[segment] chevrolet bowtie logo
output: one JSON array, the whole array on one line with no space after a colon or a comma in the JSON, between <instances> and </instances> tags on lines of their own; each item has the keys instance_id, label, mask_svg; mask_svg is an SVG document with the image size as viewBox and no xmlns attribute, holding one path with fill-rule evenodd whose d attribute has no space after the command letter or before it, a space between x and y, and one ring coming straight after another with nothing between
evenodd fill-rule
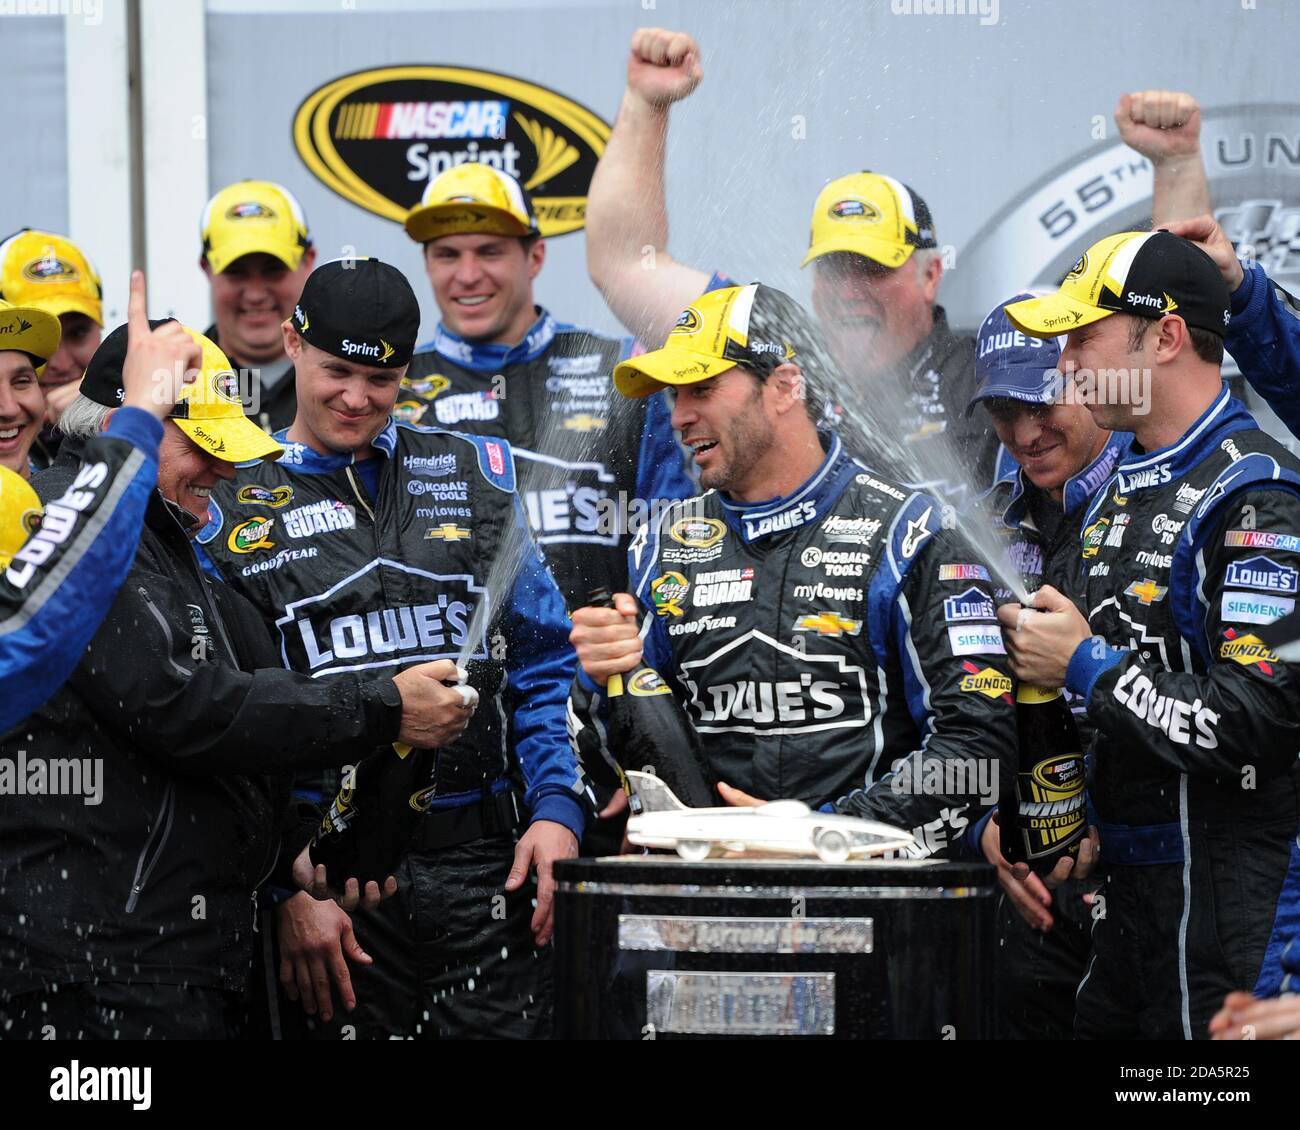
<instances>
[{"instance_id":1,"label":"chevrolet bowtie logo","mask_svg":"<svg viewBox=\"0 0 1300 1130\"><path fill-rule=\"evenodd\" d=\"M425 540L441 540L452 542L471 538L471 531L451 523L445 523L440 526L428 529L425 535Z\"/></svg>"},{"instance_id":2,"label":"chevrolet bowtie logo","mask_svg":"<svg viewBox=\"0 0 1300 1130\"><path fill-rule=\"evenodd\" d=\"M565 429L585 433L597 430L604 429L607 425L607 420L587 413L580 413L565 419L563 425Z\"/></svg>"},{"instance_id":3,"label":"chevrolet bowtie logo","mask_svg":"<svg viewBox=\"0 0 1300 1130\"><path fill-rule=\"evenodd\" d=\"M846 618L834 613L828 612L802 616L795 623L794 630L802 632L816 632L820 635L838 636L843 635L857 636L861 629L861 621Z\"/></svg>"},{"instance_id":4,"label":"chevrolet bowtie logo","mask_svg":"<svg viewBox=\"0 0 1300 1130\"><path fill-rule=\"evenodd\" d=\"M1131 583L1125 591L1125 595L1135 597L1144 605L1149 605L1164 598L1167 592L1167 587L1159 585L1149 579Z\"/></svg>"}]
</instances>

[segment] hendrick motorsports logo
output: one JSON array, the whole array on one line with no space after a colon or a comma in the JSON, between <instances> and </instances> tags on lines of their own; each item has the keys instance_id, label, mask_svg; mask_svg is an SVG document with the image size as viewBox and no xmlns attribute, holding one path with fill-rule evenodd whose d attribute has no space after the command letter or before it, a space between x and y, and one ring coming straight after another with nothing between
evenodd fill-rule
<instances>
[{"instance_id":1,"label":"hendrick motorsports logo","mask_svg":"<svg viewBox=\"0 0 1300 1130\"><path fill-rule=\"evenodd\" d=\"M478 162L514 175L532 197L543 236L569 233L584 226L587 188L610 133L610 125L583 106L547 88L493 72L450 66L405 65L379 68L348 74L323 85L301 102L294 119L293 136L298 154L314 175L345 199L385 218L401 222L432 179L457 164Z\"/></svg>"}]
</instances>

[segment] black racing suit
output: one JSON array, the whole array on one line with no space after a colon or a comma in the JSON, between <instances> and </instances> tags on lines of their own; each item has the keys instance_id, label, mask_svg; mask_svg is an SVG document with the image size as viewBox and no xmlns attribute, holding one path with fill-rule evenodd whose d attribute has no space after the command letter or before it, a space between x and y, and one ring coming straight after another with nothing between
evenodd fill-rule
<instances>
[{"instance_id":1,"label":"black racing suit","mask_svg":"<svg viewBox=\"0 0 1300 1130\"><path fill-rule=\"evenodd\" d=\"M1171 446L1149 454L1134 450L1096 497L1085 518L1082 547L1088 620L1099 638L1080 643L1069 666L1066 687L1084 701L1096 730L1090 756L1089 793L1099 821L1104 881L1090 967L1077 996L1076 1034L1087 1037L1206 1038L1208 1022L1230 990L1248 988L1268 996L1281 984L1281 952L1300 926L1300 764L1300 668L1280 662L1259 643L1254 631L1294 608L1300 567L1300 465L1263 432L1225 387L1209 409Z\"/></svg>"},{"instance_id":2,"label":"black racing suit","mask_svg":"<svg viewBox=\"0 0 1300 1130\"><path fill-rule=\"evenodd\" d=\"M346 671L386 674L422 661L462 658L481 700L467 731L453 744L431 752L429 778L411 802L423 814L397 872L400 888L377 912L354 915L357 938L376 963L352 968L358 1011L336 1019L364 1036L415 1035L531 1036L545 1032L549 1017L549 968L532 944L530 887L507 895L502 889L513 859L519 779L527 822L552 821L581 837L586 814L580 770L566 740L564 703L575 668L563 602L526 529L510 446L502 441L390 422L374 441L377 465L364 470L350 456L322 455L280 436L286 452L279 461L240 467L235 481L214 492L213 518L199 539L229 584L252 600L280 635L282 662L328 686ZM356 742L357 761L392 736L377 734ZM363 479L373 469L378 493L372 496ZM517 560L517 577L503 566Z\"/></svg>"},{"instance_id":3,"label":"black racing suit","mask_svg":"<svg viewBox=\"0 0 1300 1130\"><path fill-rule=\"evenodd\" d=\"M645 662L675 684L717 777L761 799L786 798L895 825L915 834L915 856L955 853L963 835L995 798L998 760L1015 745L1013 694L985 568L955 531L943 528L940 506L933 498L878 478L844 453L838 438L825 436L829 454L810 480L785 498L741 506L712 491L677 505L632 545L629 568L644 617ZM603 704L598 688L581 672L572 696L579 748L592 757L603 732L591 715Z\"/></svg>"},{"instance_id":4,"label":"black racing suit","mask_svg":"<svg viewBox=\"0 0 1300 1130\"><path fill-rule=\"evenodd\" d=\"M671 411L663 393L635 401L616 395L612 385L612 369L635 348L632 338L611 339L556 320L547 312L537 308L538 319L515 346L468 341L440 324L432 341L421 347L412 359L394 415L407 421L507 439L515 453L522 498L536 539L569 609L585 605L596 588L617 592L627 589L627 551L632 537L670 502L696 493L671 424ZM582 846L585 855L617 854L622 837L624 819L590 822ZM608 788L593 781L599 809L611 798Z\"/></svg>"},{"instance_id":5,"label":"black racing suit","mask_svg":"<svg viewBox=\"0 0 1300 1130\"><path fill-rule=\"evenodd\" d=\"M1053 927L1046 935L1030 928L1005 893L999 900L997 974L999 1038L1011 1039L1070 1039L1073 1029L1075 993L1087 967L1093 919L1081 896L1095 887L1095 882L1069 880L1053 893ZM979 502L980 509L1004 540L1007 555L1031 593L1047 584L1080 603L1082 598L1078 532L1083 514L1098 489L1108 481L1116 465L1130 450L1131 435L1114 434L1095 459L1064 483L1062 502L1057 502L1031 483L1004 448L999 453L1001 476ZM1085 750L1091 730L1084 704L1075 698L1071 705ZM1008 589L999 588L995 594L999 602L1016 599Z\"/></svg>"},{"instance_id":6,"label":"black racing suit","mask_svg":"<svg viewBox=\"0 0 1300 1130\"><path fill-rule=\"evenodd\" d=\"M230 1011L247 987L255 928L255 889L274 872L287 885L292 860L312 830L289 805L289 775L297 768L344 764L358 740L397 736L401 699L390 678L362 682L352 675L332 685L283 670L261 618L247 601L202 574L184 529L193 519L153 492L130 573L68 683L47 704L0 740L0 753L7 762L27 765L25 795L6 797L0 873L0 1026L38 1038L50 1015L58 1037L232 1035ZM77 475L83 441L68 439L55 466L34 483L46 499L60 496ZM160 985L168 1001L184 1001L185 1016L148 1009L147 1001ZM81 790L51 788L59 764L66 783L74 765ZM100 1015L135 1000L115 1018ZM75 999L81 1014L58 1002ZM97 778L98 796L84 786Z\"/></svg>"},{"instance_id":7,"label":"black racing suit","mask_svg":"<svg viewBox=\"0 0 1300 1130\"><path fill-rule=\"evenodd\" d=\"M509 440L520 477L519 489L535 536L569 608L585 605L593 588L603 587L614 593L627 588L626 555L631 537L669 502L694 494L663 393L633 401L613 394L611 371L633 348L631 339L611 339L557 321L540 309L538 319L518 346L493 345L463 339L440 325L434 338L413 356L394 414L401 420Z\"/></svg>"}]
</instances>

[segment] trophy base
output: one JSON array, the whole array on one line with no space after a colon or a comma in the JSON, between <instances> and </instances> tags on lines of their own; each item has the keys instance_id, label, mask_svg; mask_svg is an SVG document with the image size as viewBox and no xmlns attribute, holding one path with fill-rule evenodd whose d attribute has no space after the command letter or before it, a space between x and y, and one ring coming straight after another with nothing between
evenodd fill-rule
<instances>
[{"instance_id":1,"label":"trophy base","mask_svg":"<svg viewBox=\"0 0 1300 1130\"><path fill-rule=\"evenodd\" d=\"M872 860L831 865L816 860L747 858L686 862L670 856L622 856L557 863L555 956L557 1037L571 1039L634 1039L772 1037L859 1039L987 1039L993 1034L996 877L983 863L895 860Z\"/></svg>"}]
</instances>

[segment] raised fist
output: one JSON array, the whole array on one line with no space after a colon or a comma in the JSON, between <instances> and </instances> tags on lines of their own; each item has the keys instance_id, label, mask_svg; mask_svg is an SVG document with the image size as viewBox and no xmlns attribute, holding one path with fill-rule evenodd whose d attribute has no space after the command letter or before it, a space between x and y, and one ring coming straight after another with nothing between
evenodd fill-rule
<instances>
[{"instance_id":1,"label":"raised fist","mask_svg":"<svg viewBox=\"0 0 1300 1130\"><path fill-rule=\"evenodd\" d=\"M1200 109L1192 95L1182 92L1150 90L1122 95L1115 112L1115 119L1121 138L1128 146L1155 163L1199 153Z\"/></svg>"},{"instance_id":2,"label":"raised fist","mask_svg":"<svg viewBox=\"0 0 1300 1130\"><path fill-rule=\"evenodd\" d=\"M665 107L688 96L703 79L697 44L689 34L656 28L640 28L633 35L628 65L628 88L651 106Z\"/></svg>"}]
</instances>

